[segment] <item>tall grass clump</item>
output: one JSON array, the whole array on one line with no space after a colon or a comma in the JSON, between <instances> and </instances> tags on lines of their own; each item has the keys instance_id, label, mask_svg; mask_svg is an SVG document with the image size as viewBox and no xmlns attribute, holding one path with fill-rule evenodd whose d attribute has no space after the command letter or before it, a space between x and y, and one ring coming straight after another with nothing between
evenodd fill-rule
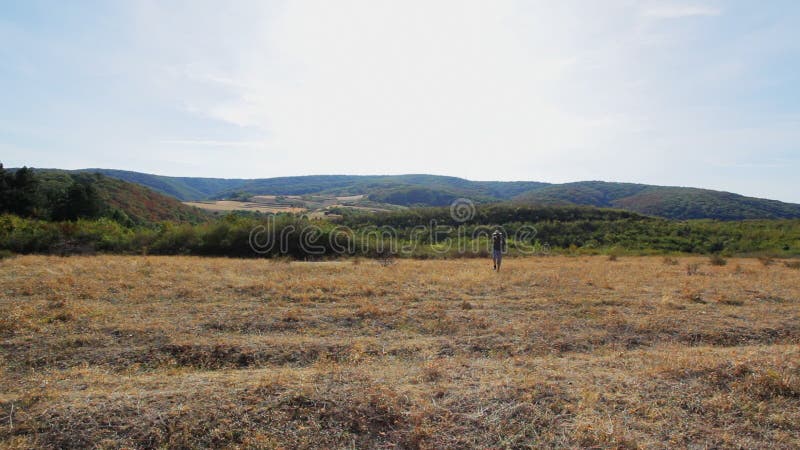
<instances>
[{"instance_id":1,"label":"tall grass clump","mask_svg":"<svg viewBox=\"0 0 800 450\"><path fill-rule=\"evenodd\" d=\"M709 264L713 266L724 266L727 264L727 260L725 258L718 254L713 254L709 259Z\"/></svg>"}]
</instances>

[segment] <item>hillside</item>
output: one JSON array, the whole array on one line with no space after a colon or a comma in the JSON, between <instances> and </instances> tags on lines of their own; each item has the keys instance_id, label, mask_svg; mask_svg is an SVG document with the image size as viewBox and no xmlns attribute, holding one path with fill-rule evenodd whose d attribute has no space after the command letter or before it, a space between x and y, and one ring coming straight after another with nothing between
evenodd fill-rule
<instances>
[{"instance_id":1,"label":"hillside","mask_svg":"<svg viewBox=\"0 0 800 450\"><path fill-rule=\"evenodd\" d=\"M185 201L192 200L202 200L212 198L221 192L236 189L249 180L241 179L231 179L163 176L130 171L110 169L92 169L81 169L80 172L100 173L107 176L144 186L166 195Z\"/></svg>"},{"instance_id":2,"label":"hillside","mask_svg":"<svg viewBox=\"0 0 800 450\"><path fill-rule=\"evenodd\" d=\"M548 186L519 195L514 199L523 203L542 205L582 205L623 209L644 214L682 220L711 218L721 220L767 219L800 218L800 205L765 199L754 198L726 192L684 187L669 187L627 183L613 183L598 181L589 181Z\"/></svg>"},{"instance_id":3,"label":"hillside","mask_svg":"<svg viewBox=\"0 0 800 450\"><path fill-rule=\"evenodd\" d=\"M28 194L21 203L26 203L26 211L15 211L9 208L0 208L7 212L44 219L61 220L67 219L109 217L124 223L139 224L161 221L198 222L207 219L207 214L199 209L185 205L172 197L164 195L141 185L102 175L97 173L77 172L49 169L25 169L30 179L25 190ZM9 169L8 173L16 173L16 169ZM11 193L10 188L5 188L4 193Z\"/></svg>"},{"instance_id":4,"label":"hillside","mask_svg":"<svg viewBox=\"0 0 800 450\"><path fill-rule=\"evenodd\" d=\"M257 179L234 179L175 177L109 169L83 169L82 172L93 172L139 184L184 201L232 198L253 195L296 195L323 194L340 196L366 194L378 200L387 197L394 197L402 205L440 206L449 202L451 198L466 197L490 201L509 199L516 195L548 185L547 183L525 181L513 182L485 181L473 181L455 177L419 174L359 176L353 175L320 175L281 177ZM421 189L426 192L421 199L414 195L404 195L409 189ZM434 197L434 203L427 203Z\"/></svg>"},{"instance_id":5,"label":"hillside","mask_svg":"<svg viewBox=\"0 0 800 450\"><path fill-rule=\"evenodd\" d=\"M617 208L648 215L680 220L693 219L711 219L726 220L800 218L800 205L771 200L748 197L732 193L704 189L595 181L556 184L528 181L505 182L499 181L475 181L454 177L421 174L356 176L352 175L321 175L249 179L236 179L172 177L106 169L86 169L119 179L139 184L184 201L211 200L249 200L258 195L289 196L318 196L333 197L363 195L363 202L371 202L366 206L379 208L383 205L408 206L444 206L461 197L468 198L476 202L499 202L512 200L517 203L552 206L557 205L575 205Z\"/></svg>"},{"instance_id":6,"label":"hillside","mask_svg":"<svg viewBox=\"0 0 800 450\"><path fill-rule=\"evenodd\" d=\"M153 222L162 221L197 222L205 219L205 213L197 208L187 206L173 198L164 195L139 185L104 176L98 179L97 185L101 198L110 208L115 208L122 211L136 222Z\"/></svg>"}]
</instances>

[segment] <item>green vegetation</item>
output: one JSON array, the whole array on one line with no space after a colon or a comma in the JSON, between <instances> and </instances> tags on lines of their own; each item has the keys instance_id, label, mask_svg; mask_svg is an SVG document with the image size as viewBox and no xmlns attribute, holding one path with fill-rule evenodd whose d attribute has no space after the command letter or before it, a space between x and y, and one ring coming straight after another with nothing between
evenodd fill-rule
<instances>
[{"instance_id":1,"label":"green vegetation","mask_svg":"<svg viewBox=\"0 0 800 450\"><path fill-rule=\"evenodd\" d=\"M24 167L13 172L6 171L0 163L0 212L8 212L24 216L31 216L37 214L36 208L40 203L40 195L37 191L36 182L32 170Z\"/></svg>"},{"instance_id":2,"label":"green vegetation","mask_svg":"<svg viewBox=\"0 0 800 450\"><path fill-rule=\"evenodd\" d=\"M427 205L434 206L442 206L447 205L454 201L459 196L455 193L421 187L407 187L380 191L369 195L369 199L376 202L407 206L423 206Z\"/></svg>"},{"instance_id":3,"label":"green vegetation","mask_svg":"<svg viewBox=\"0 0 800 450\"><path fill-rule=\"evenodd\" d=\"M584 207L534 207L504 204L478 205L474 218L464 223L456 222L451 218L449 208L421 208L382 214L361 214L350 211L340 211L344 216L343 223L356 230L367 226L388 227L408 231L419 225L435 224L462 227L464 235L471 236L485 226L502 225L511 237L524 227L532 227L535 231L529 243L547 244L553 251L568 251L587 254L605 253L613 249L634 253L668 253L745 255L761 253L788 256L800 254L800 220L768 220L724 221L703 220L675 221L638 215L627 211ZM400 236L407 236L400 230Z\"/></svg>"},{"instance_id":4,"label":"green vegetation","mask_svg":"<svg viewBox=\"0 0 800 450\"><path fill-rule=\"evenodd\" d=\"M107 169L86 169L79 172L99 173L106 176L141 185L161 193L184 201L209 199L215 197L219 192L234 190L243 184L248 180L238 179L231 179L163 176L130 171Z\"/></svg>"},{"instance_id":5,"label":"green vegetation","mask_svg":"<svg viewBox=\"0 0 800 450\"><path fill-rule=\"evenodd\" d=\"M461 196L482 203L514 200L519 203L540 206L588 206L622 209L648 215L680 220L695 219L739 220L750 219L785 219L800 218L800 205L743 196L725 192L693 188L656 186L641 184L593 181L559 184L532 182L471 181L461 178L420 174L373 176L327 175L270 178L250 180L178 177L169 177L132 172L102 169L91 169L109 176L140 184L182 200L227 199L245 200L252 195L365 195L374 202L405 206L442 206Z\"/></svg>"},{"instance_id":6,"label":"green vegetation","mask_svg":"<svg viewBox=\"0 0 800 450\"><path fill-rule=\"evenodd\" d=\"M16 253L51 253L64 254L88 252L179 254L242 256L288 256L296 258L327 258L342 255L384 256L391 255L425 258L486 256L489 235L494 226L501 226L507 231L510 254L555 253L620 255L625 254L703 254L723 256L752 255L788 257L800 255L800 219L729 221L701 220L676 221L641 215L626 210L576 206L531 206L522 202L478 203L467 221L455 221L449 207L412 207L383 212L344 207L326 207L327 215L239 213L213 218L209 215L139 185L93 173L27 169L5 170L0 165L0 235L0 249ZM355 179L378 179L385 190L375 196L381 200L413 205L430 203L449 204L456 194L424 188L399 188L391 184L400 179L422 183L435 181L442 177L412 175L400 177L332 177L345 184ZM577 190L570 195L588 202L613 203L612 197L641 195L652 188L639 185L611 185L608 192ZM277 244L259 253L250 246L251 230L266 226ZM299 177L307 181L306 188L316 191L326 186L331 190L330 177ZM470 185L468 180L452 179L450 183ZM317 196L309 194L302 197L312 203ZM284 189L301 189L289 182Z\"/></svg>"},{"instance_id":7,"label":"green vegetation","mask_svg":"<svg viewBox=\"0 0 800 450\"><path fill-rule=\"evenodd\" d=\"M455 222L450 216L448 208L420 208L377 214L346 211L338 222L311 220L304 216L292 214L265 216L231 214L219 219L196 224L168 222L145 225L126 225L110 218L55 222L7 215L0 217L0 248L17 253L69 253L93 251L116 253L182 254L251 257L289 256L295 258L331 258L344 255L377 257L389 255L420 258L478 257L487 256L489 235L495 226L502 226L507 234L510 255L547 253L620 255L627 254L672 254L769 255L779 257L800 256L800 220L772 220L727 222L706 220L681 222L657 219L617 210L571 207L541 208L499 205L479 205L474 218L464 223ZM250 246L251 231L261 229L258 241L263 251L257 254Z\"/></svg>"},{"instance_id":8,"label":"green vegetation","mask_svg":"<svg viewBox=\"0 0 800 450\"><path fill-rule=\"evenodd\" d=\"M165 196L139 185L93 173L52 170L36 170L29 168L5 170L0 163L0 213L8 213L23 217L57 221L74 221L78 219L110 218L126 226L140 225L162 221L196 222L205 220L206 216L201 210L189 207L170 197Z\"/></svg>"},{"instance_id":9,"label":"green vegetation","mask_svg":"<svg viewBox=\"0 0 800 450\"><path fill-rule=\"evenodd\" d=\"M108 169L86 169L91 171L127 181L140 184L165 194L186 201L196 200L241 198L253 195L302 195L313 194L336 195L354 195L365 194L380 197L402 192L412 188L422 188L434 194L434 199L439 202L438 194L472 198L478 200L506 200L530 190L549 185L545 183L521 181L517 182L473 181L452 177L419 174L401 175L356 176L348 175L323 175L284 177L260 179L231 179L171 177ZM436 204L423 203L428 206L440 205ZM414 201L407 204L421 203Z\"/></svg>"},{"instance_id":10,"label":"green vegetation","mask_svg":"<svg viewBox=\"0 0 800 450\"><path fill-rule=\"evenodd\" d=\"M514 199L524 203L542 205L582 205L619 208L643 214L681 220L710 218L720 220L773 219L783 219L800 218L800 205L770 200L747 197L731 193L695 188L654 186L639 184L591 181L548 186L519 195Z\"/></svg>"}]
</instances>

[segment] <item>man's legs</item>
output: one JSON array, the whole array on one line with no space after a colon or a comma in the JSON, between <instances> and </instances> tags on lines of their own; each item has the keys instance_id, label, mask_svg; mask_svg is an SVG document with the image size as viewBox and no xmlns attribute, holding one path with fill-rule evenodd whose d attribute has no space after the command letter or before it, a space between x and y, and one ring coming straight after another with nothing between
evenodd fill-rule
<instances>
[{"instance_id":1,"label":"man's legs","mask_svg":"<svg viewBox=\"0 0 800 450\"><path fill-rule=\"evenodd\" d=\"M499 251L498 250L496 257L496 270L499 271L500 269L501 264L502 260L502 253Z\"/></svg>"}]
</instances>

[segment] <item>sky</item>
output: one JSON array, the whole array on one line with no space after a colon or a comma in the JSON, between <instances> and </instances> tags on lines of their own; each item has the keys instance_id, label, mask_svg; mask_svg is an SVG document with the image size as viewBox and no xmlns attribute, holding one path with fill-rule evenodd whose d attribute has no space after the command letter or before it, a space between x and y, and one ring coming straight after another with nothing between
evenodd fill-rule
<instances>
[{"instance_id":1,"label":"sky","mask_svg":"<svg viewBox=\"0 0 800 450\"><path fill-rule=\"evenodd\" d=\"M168 175L249 178L314 174L379 174L430 173L479 180L529 180L551 182L597 180L702 187L800 203L800 1L777 1L492 0L182 1L18 1L0 0L0 160L6 167L113 168Z\"/></svg>"}]
</instances>

